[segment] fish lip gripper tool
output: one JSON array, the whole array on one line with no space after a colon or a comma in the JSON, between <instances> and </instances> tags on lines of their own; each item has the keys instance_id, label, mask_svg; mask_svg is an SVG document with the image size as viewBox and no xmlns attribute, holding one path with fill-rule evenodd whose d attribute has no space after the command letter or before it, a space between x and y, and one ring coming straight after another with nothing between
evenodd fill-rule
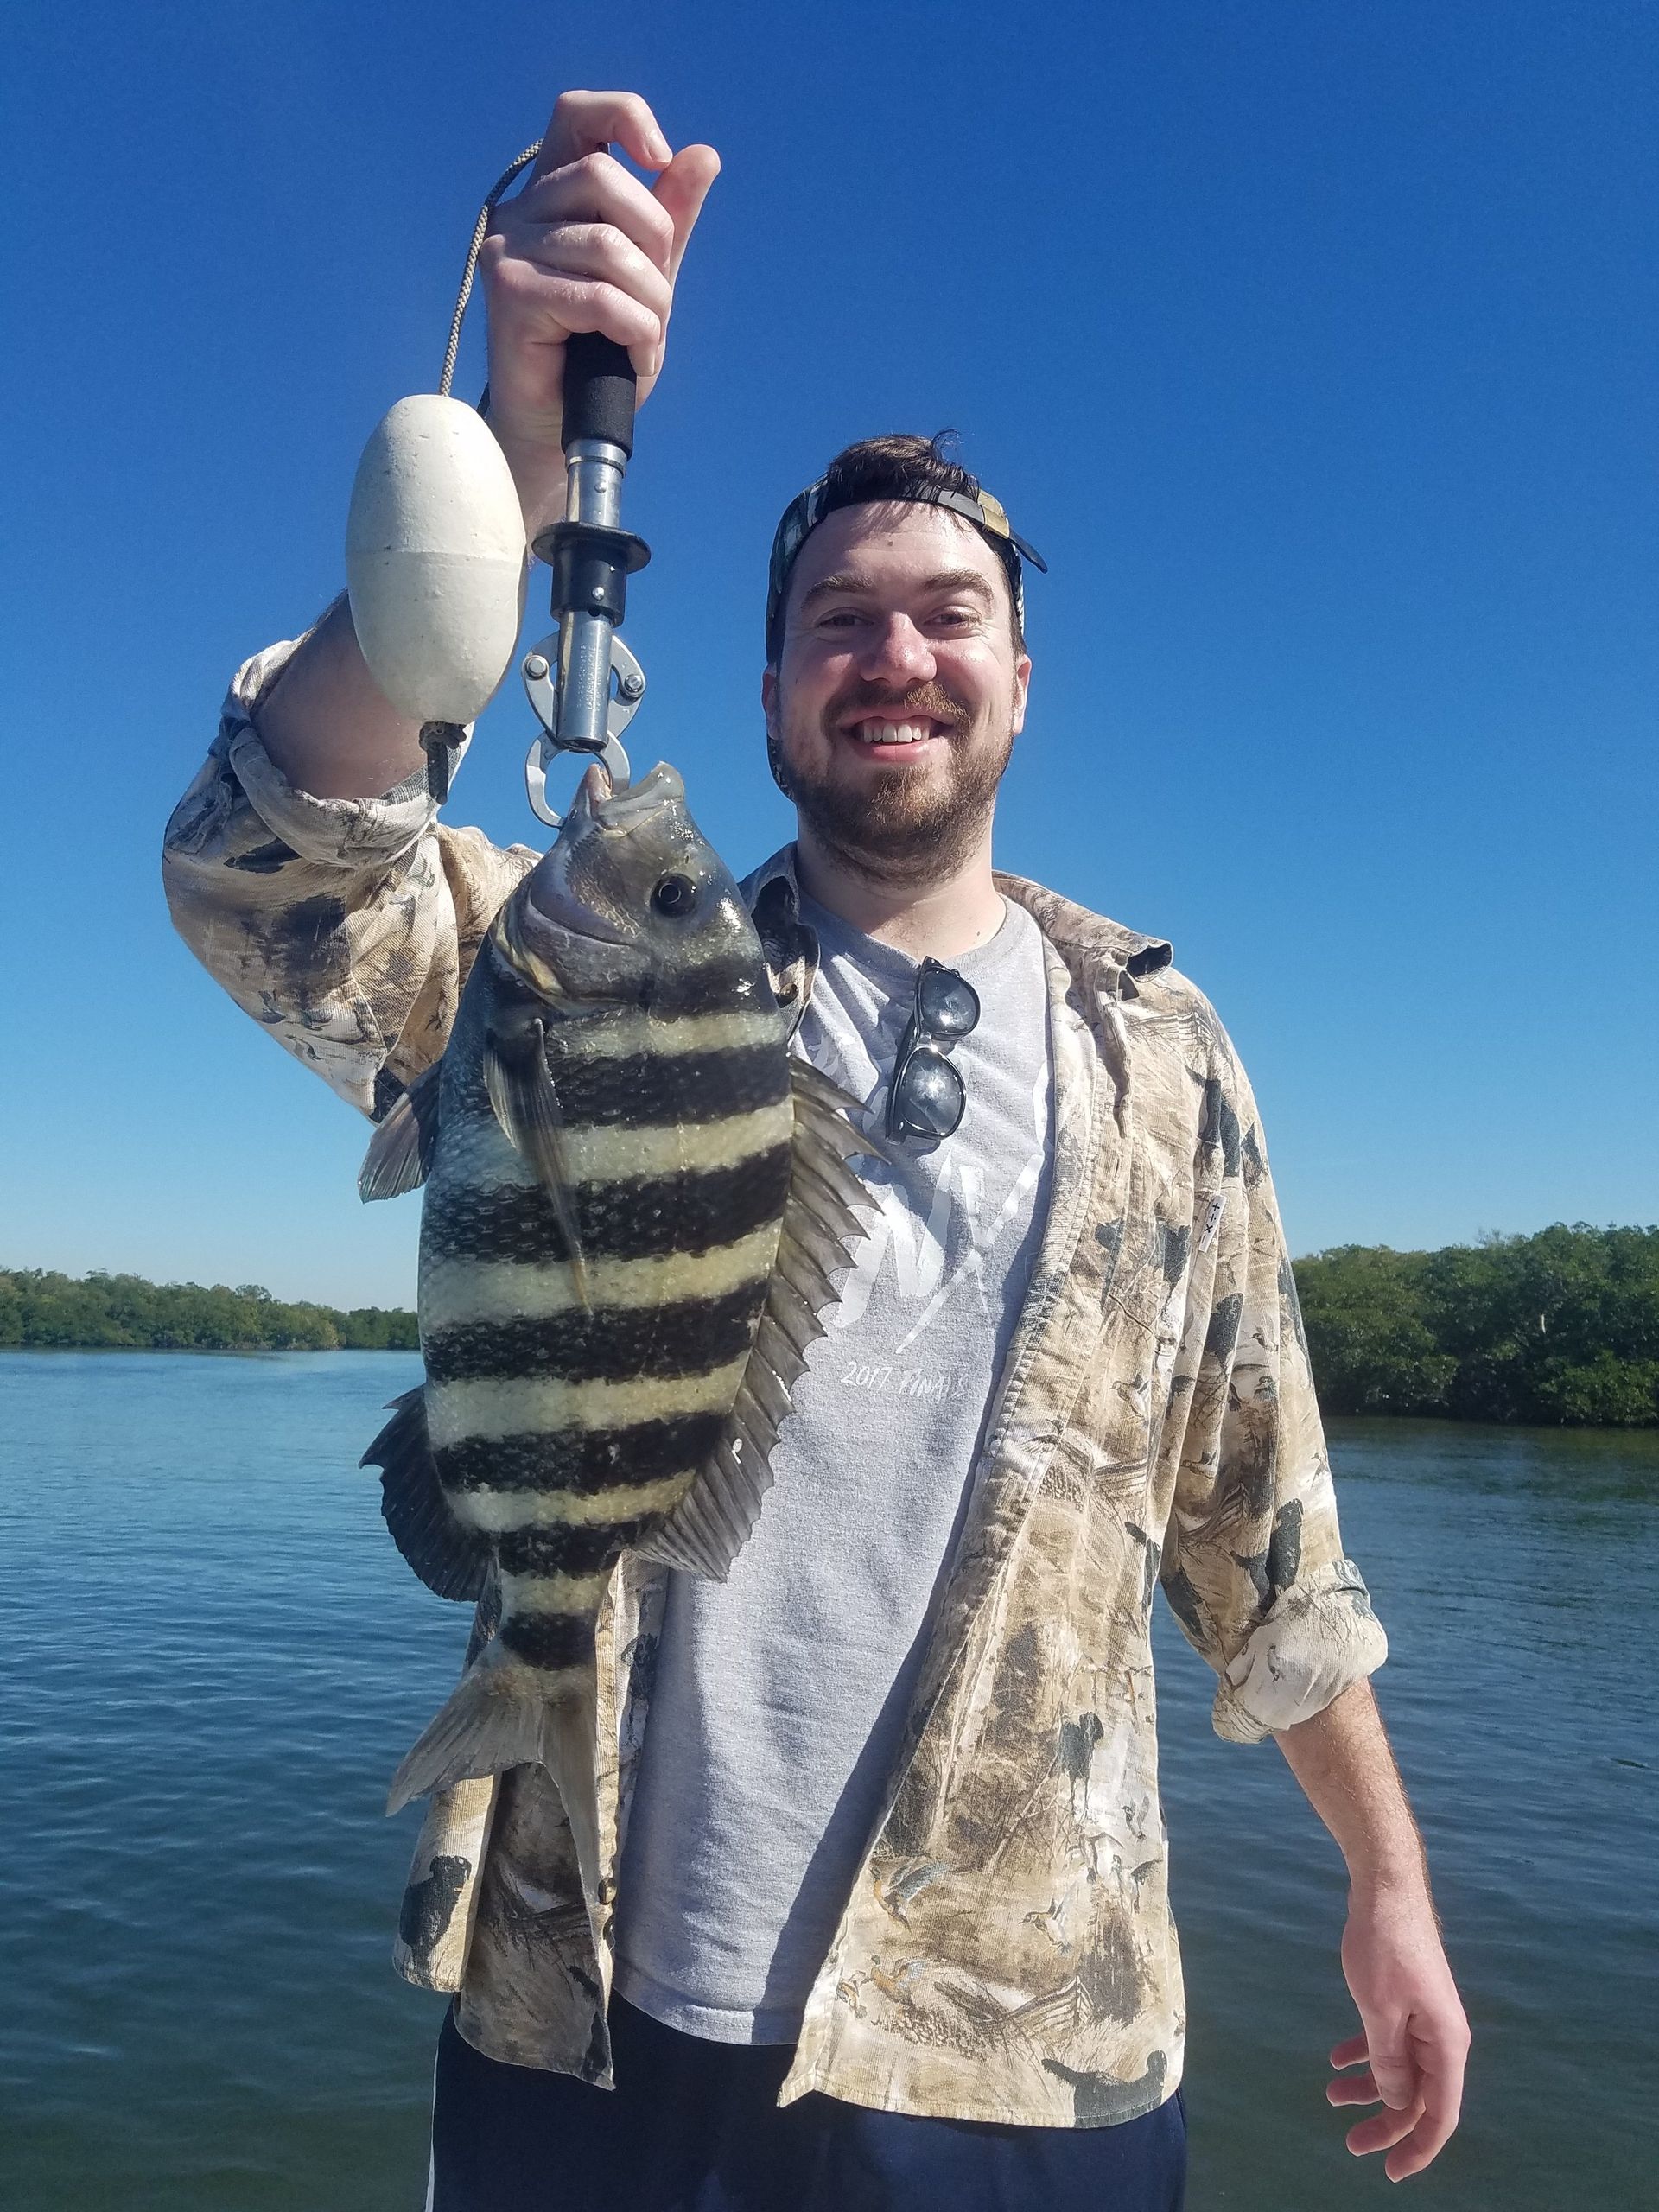
<instances>
[{"instance_id":1,"label":"fish lip gripper tool","mask_svg":"<svg viewBox=\"0 0 1659 2212\"><path fill-rule=\"evenodd\" d=\"M542 726L525 763L528 803L540 822L556 830L561 819L545 798L546 771L559 751L593 754L602 762L616 791L626 788L632 772L620 739L644 696L646 680L638 660L616 634L626 614L626 580L651 558L645 541L620 525L620 486L632 449L636 378L625 348L595 334L582 334L567 342L562 441L567 464L567 516L536 537L532 550L552 569L551 609L558 626L524 656L520 670L530 703Z\"/></svg>"}]
</instances>

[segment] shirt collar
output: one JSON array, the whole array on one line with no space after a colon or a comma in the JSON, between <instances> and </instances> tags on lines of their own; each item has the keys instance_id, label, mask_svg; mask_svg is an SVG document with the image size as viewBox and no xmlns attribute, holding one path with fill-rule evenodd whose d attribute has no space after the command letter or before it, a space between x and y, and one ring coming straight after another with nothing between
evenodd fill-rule
<instances>
[{"instance_id":1,"label":"shirt collar","mask_svg":"<svg viewBox=\"0 0 1659 2212\"><path fill-rule=\"evenodd\" d=\"M1026 879L1000 872L993 878L999 891L1029 912L1078 980L1121 999L1137 996L1136 982L1170 965L1173 950L1167 941L1135 931ZM780 848L741 886L753 916L781 1002L797 1022L810 995L819 958L817 935L801 918L794 843Z\"/></svg>"}]
</instances>

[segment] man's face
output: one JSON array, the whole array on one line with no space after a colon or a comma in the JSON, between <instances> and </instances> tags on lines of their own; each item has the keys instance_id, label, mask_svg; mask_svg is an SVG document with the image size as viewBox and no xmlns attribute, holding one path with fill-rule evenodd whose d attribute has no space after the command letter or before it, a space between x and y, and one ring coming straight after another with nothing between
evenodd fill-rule
<instances>
[{"instance_id":1,"label":"man's face","mask_svg":"<svg viewBox=\"0 0 1659 2212\"><path fill-rule=\"evenodd\" d=\"M874 880L918 885L949 875L987 832L999 782L1024 719L1030 661L1013 645L1010 586L1000 559L967 519L932 505L865 505L833 512L805 540L790 581L779 664L762 679L766 723L804 822L836 856Z\"/></svg>"}]
</instances>

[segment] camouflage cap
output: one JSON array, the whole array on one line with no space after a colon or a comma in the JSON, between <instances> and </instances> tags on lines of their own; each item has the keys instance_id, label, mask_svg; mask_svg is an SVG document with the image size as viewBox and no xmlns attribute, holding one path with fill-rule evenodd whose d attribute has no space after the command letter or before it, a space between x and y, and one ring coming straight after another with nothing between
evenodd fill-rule
<instances>
[{"instance_id":1,"label":"camouflage cap","mask_svg":"<svg viewBox=\"0 0 1659 2212\"><path fill-rule=\"evenodd\" d=\"M1001 503L981 487L973 494L926 485L908 492L868 500L832 494L827 476L820 479L792 499L776 529L771 552L766 623L767 659L775 664L781 644L781 617L788 580L801 548L809 534L830 513L842 507L859 504L923 504L937 505L963 515L979 530L1003 563L1009 582L1016 618L1023 630L1025 616L1022 558L1046 574L1046 563L1028 543L1014 531Z\"/></svg>"}]
</instances>

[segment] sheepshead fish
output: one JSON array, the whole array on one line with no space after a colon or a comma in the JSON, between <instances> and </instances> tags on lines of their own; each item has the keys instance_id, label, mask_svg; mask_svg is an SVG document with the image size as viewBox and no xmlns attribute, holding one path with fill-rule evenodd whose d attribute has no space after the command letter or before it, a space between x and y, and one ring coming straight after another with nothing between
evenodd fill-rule
<instances>
[{"instance_id":1,"label":"sheepshead fish","mask_svg":"<svg viewBox=\"0 0 1659 2212\"><path fill-rule=\"evenodd\" d=\"M861 1226L851 1209L866 1195L847 1160L868 1147L836 1087L791 1055L757 934L732 877L690 821L679 775L661 764L622 793L591 768L553 846L505 904L468 976L447 1053L400 1098L375 1135L359 1184L367 1199L425 1185L417 1300L426 1381L403 1400L364 1459L381 1467L385 1517L404 1559L441 1595L499 1599L499 1622L393 1779L390 1808L462 1780L539 1762L558 1785L590 1897L598 1885L594 1626L612 1569L626 1548L721 1580L755 1523L792 1387Z\"/></svg>"}]
</instances>

